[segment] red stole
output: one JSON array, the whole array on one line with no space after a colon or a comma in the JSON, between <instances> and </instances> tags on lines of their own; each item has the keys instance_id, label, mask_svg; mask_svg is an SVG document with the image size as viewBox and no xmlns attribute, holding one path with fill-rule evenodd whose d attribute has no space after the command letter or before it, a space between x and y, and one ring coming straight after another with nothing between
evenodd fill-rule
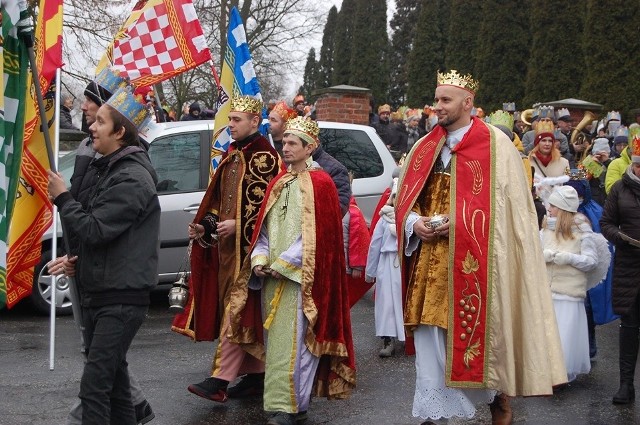
<instances>
[{"instance_id":1,"label":"red stole","mask_svg":"<svg viewBox=\"0 0 640 425\"><path fill-rule=\"evenodd\" d=\"M495 167L495 145L492 141L493 135L485 123L474 117L471 128L452 151L450 215L451 229L449 236L449 325L447 335L447 360L446 385L457 387L481 387L486 380L486 350L490 285L492 245L490 238L493 231L493 175ZM438 125L432 132L419 141L410 154L399 183L396 213L398 232L399 252L404 253L404 228L406 221L432 170L446 139L446 130ZM403 288L406 287L407 272L403 254L399 256L403 262Z\"/></svg>"}]
</instances>

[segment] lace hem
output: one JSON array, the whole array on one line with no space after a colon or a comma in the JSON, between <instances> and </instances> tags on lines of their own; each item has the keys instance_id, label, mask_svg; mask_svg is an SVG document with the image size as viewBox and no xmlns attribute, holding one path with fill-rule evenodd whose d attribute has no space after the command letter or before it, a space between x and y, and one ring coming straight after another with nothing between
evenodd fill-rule
<instances>
[{"instance_id":1,"label":"lace hem","mask_svg":"<svg viewBox=\"0 0 640 425\"><path fill-rule=\"evenodd\" d=\"M469 419L475 415L476 411L475 405L481 403L488 404L492 402L497 392L494 390L478 389L466 390L447 387L443 388L415 389L413 408L412 413L414 417L419 417L423 419L435 419L457 417Z\"/></svg>"}]
</instances>

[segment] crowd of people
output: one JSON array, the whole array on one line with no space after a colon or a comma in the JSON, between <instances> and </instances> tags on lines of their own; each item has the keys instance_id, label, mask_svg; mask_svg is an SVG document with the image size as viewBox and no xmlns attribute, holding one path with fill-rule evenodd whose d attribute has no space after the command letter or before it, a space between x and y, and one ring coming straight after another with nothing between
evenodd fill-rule
<instances>
[{"instance_id":1,"label":"crowd of people","mask_svg":"<svg viewBox=\"0 0 640 425\"><path fill-rule=\"evenodd\" d=\"M635 280L640 247L640 125L622 126L620 114L613 110L602 122L579 123L574 133L570 111L537 104L529 114L517 114L511 104L486 116L473 102L480 85L473 77L453 71L437 74L434 103L420 110L380 105L370 122L400 166L368 229L353 197L347 168L323 150L314 109L298 94L291 104L276 101L268 106L269 135L260 134L264 104L256 97L233 95L227 121L233 141L214 173L195 218L185 231L192 242L188 304L173 320L172 330L198 341L218 341L208 374L203 381L188 385L189 392L213 402L261 394L268 425L294 425L307 420L312 396L344 400L356 389L356 366L349 310L371 285L375 285L374 329L381 340L380 358L402 352L415 356L416 378L412 413L427 425L440 418L473 417L479 403L488 405L494 425L512 423L510 397L551 395L581 374L588 374L597 349L594 326L620 318L620 388L611 401L623 404L635 400L634 373L640 342L640 292ZM49 173L49 196L59 209L71 251L49 264L49 272L74 276L86 359L77 402L67 423L147 423L155 415L128 368L126 353L147 312L150 289L155 286L160 208L155 187L156 177L138 132L153 114L119 76L107 69L86 87L82 110L91 134L80 145L69 190L58 173ZM185 109L185 120L202 119L198 102Z\"/></svg>"}]
</instances>

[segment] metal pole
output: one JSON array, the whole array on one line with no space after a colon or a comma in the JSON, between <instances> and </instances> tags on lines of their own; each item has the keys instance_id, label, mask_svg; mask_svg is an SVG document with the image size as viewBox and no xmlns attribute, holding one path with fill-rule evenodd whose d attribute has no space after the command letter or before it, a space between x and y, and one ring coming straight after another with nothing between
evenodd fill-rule
<instances>
[{"instance_id":1,"label":"metal pole","mask_svg":"<svg viewBox=\"0 0 640 425\"><path fill-rule=\"evenodd\" d=\"M56 299L57 280L55 275L50 276L51 282L50 315L50 332L49 369L54 371L55 357L55 343L56 321L56 308L57 304ZM56 83L57 85L55 95L55 110L54 114L55 118L54 123L55 136L54 153L54 157L52 170L57 168L59 144L59 126L60 104L60 92L59 87L61 74L59 67L56 72ZM57 207L53 204L52 245L52 261L57 257ZM48 134L48 129L42 128Z\"/></svg>"},{"instance_id":2,"label":"metal pole","mask_svg":"<svg viewBox=\"0 0 640 425\"><path fill-rule=\"evenodd\" d=\"M29 59L31 70L33 77L33 83L35 86L35 91L41 122L41 130L44 136L50 168L53 172L57 172L57 168L50 137L47 126L47 122L46 115L39 77L39 73L35 57L33 35L31 30L20 33L28 49Z\"/></svg>"}]
</instances>

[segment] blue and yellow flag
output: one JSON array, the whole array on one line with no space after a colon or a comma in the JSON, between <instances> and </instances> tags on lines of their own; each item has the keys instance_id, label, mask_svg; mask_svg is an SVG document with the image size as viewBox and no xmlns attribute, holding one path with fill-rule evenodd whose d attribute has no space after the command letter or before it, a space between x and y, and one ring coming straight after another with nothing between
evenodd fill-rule
<instances>
[{"instance_id":1,"label":"blue and yellow flag","mask_svg":"<svg viewBox=\"0 0 640 425\"><path fill-rule=\"evenodd\" d=\"M255 73L251 56L247 42L245 29L238 11L235 7L231 9L227 38L227 46L220 79L218 104L214 127L214 140L211 150L211 161L210 174L212 175L220 163L222 154L228 149L231 138L228 128L228 114L230 110L231 99L234 95L250 95L262 101L259 84Z\"/></svg>"}]
</instances>

